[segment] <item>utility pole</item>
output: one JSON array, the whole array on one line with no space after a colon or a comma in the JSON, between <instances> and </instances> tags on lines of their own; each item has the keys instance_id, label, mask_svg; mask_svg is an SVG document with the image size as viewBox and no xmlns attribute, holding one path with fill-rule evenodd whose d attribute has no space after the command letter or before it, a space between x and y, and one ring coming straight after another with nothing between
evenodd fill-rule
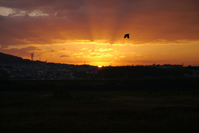
<instances>
[{"instance_id":1,"label":"utility pole","mask_svg":"<svg viewBox=\"0 0 199 133\"><path fill-rule=\"evenodd\" d=\"M31 55L31 61L33 61L34 54L32 52Z\"/></svg>"}]
</instances>

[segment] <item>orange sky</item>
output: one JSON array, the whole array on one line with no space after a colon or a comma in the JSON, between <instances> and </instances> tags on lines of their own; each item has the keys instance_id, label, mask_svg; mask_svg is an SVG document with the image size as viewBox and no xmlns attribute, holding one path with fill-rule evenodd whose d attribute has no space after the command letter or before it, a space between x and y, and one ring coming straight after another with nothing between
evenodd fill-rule
<instances>
[{"instance_id":1,"label":"orange sky","mask_svg":"<svg viewBox=\"0 0 199 133\"><path fill-rule=\"evenodd\" d=\"M15 1L11 0L0 0L0 52L14 55L29 59L31 58L31 53L34 53L34 60L38 60L51 62L62 63L75 64L106 65L119 66L126 65L138 65L161 64L179 64L199 66L199 0L121 0L59 0L55 1L47 0L19 0ZM130 39L123 39L125 33L130 33Z\"/></svg>"}]
</instances>

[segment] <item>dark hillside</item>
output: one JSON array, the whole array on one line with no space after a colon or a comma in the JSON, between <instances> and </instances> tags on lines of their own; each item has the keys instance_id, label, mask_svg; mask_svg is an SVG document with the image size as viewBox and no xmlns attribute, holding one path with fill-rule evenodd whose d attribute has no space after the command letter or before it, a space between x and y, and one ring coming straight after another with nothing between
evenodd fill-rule
<instances>
[{"instance_id":1,"label":"dark hillside","mask_svg":"<svg viewBox=\"0 0 199 133\"><path fill-rule=\"evenodd\" d=\"M31 63L31 61L26 59L21 59L23 58L19 57L7 54L1 53L0 54L0 63Z\"/></svg>"}]
</instances>

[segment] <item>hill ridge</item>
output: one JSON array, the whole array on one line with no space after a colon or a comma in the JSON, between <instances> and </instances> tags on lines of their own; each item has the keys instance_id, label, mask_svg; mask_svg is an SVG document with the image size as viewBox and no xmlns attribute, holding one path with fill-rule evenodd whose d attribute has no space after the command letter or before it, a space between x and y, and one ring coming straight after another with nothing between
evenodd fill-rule
<instances>
[{"instance_id":1,"label":"hill ridge","mask_svg":"<svg viewBox=\"0 0 199 133\"><path fill-rule=\"evenodd\" d=\"M28 59L24 59L20 57L8 54L7 54L0 52L0 63L31 63L32 61Z\"/></svg>"}]
</instances>

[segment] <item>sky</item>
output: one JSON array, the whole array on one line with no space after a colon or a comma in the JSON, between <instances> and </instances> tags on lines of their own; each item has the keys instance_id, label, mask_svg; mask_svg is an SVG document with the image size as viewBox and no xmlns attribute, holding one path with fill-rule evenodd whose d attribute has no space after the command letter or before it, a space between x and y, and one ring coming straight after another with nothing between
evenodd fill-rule
<instances>
[{"instance_id":1,"label":"sky","mask_svg":"<svg viewBox=\"0 0 199 133\"><path fill-rule=\"evenodd\" d=\"M17 56L27 59L31 59L31 53L34 54L34 60L77 65L84 64L99 66L124 66L128 65L179 64L199 66L199 0L0 0L0 52ZM126 33L130 33L130 39L124 38Z\"/></svg>"}]
</instances>

